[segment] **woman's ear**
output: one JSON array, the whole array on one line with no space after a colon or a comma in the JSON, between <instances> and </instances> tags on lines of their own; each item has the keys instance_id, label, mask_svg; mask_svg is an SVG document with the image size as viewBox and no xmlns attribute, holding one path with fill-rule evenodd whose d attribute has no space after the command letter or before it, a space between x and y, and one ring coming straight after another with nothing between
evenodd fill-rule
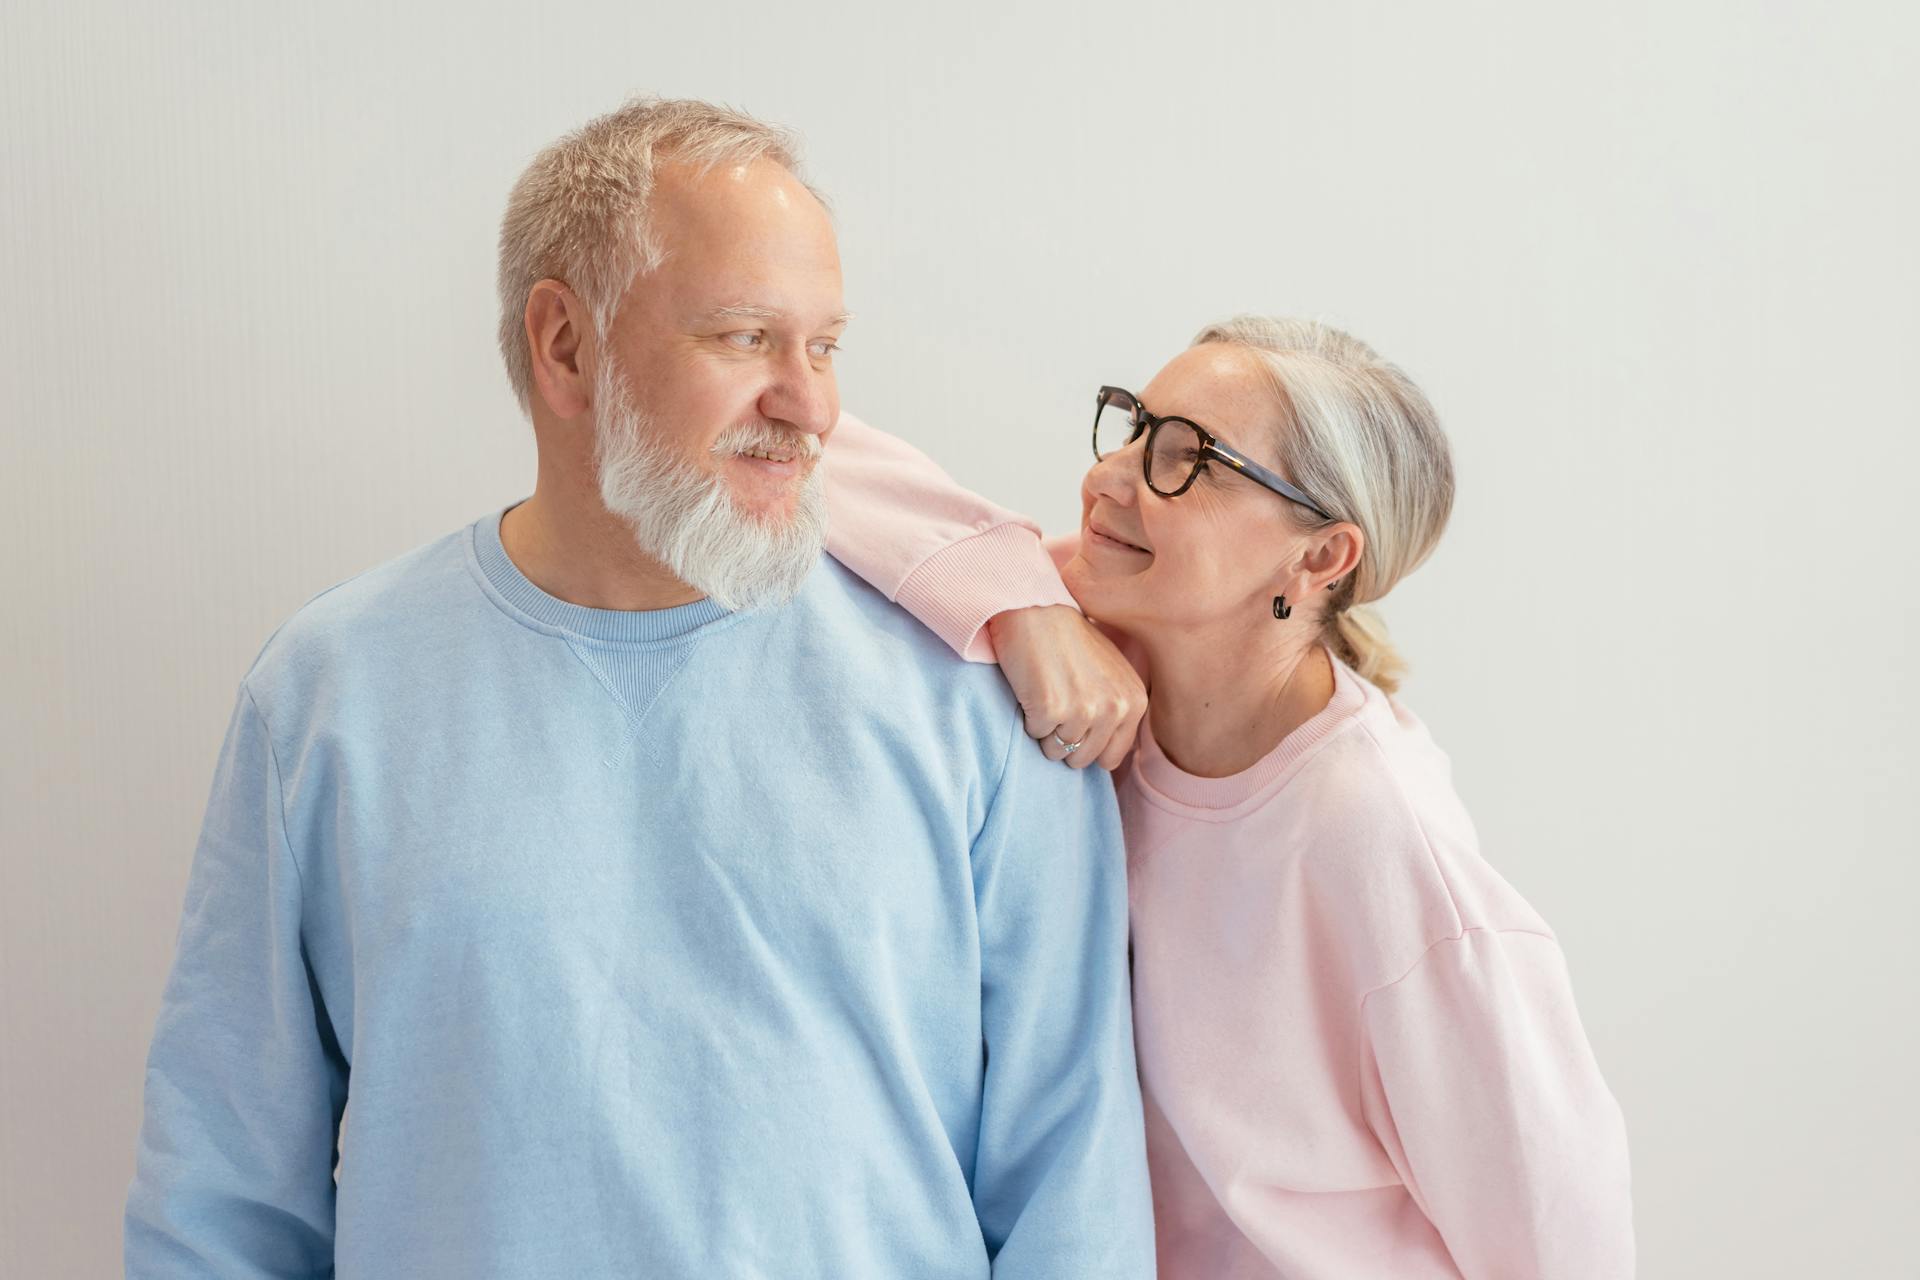
<instances>
[{"instance_id":1,"label":"woman's ear","mask_svg":"<svg viewBox=\"0 0 1920 1280\"><path fill-rule=\"evenodd\" d=\"M1357 568L1364 550L1365 536L1356 524L1342 522L1315 533L1307 542L1298 563L1298 570L1304 579L1300 599L1306 599L1309 592L1318 591L1347 578Z\"/></svg>"},{"instance_id":2,"label":"woman's ear","mask_svg":"<svg viewBox=\"0 0 1920 1280\"><path fill-rule=\"evenodd\" d=\"M566 422L578 417L591 406L589 379L581 364L585 336L591 332L584 303L567 285L555 279L542 279L531 288L523 316L536 392L555 418Z\"/></svg>"}]
</instances>

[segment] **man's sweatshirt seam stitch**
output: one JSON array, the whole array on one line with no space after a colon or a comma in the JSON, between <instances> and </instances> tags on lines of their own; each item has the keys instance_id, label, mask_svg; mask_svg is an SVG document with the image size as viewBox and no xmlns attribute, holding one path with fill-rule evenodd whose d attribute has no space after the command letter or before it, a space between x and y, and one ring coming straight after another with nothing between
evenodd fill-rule
<instances>
[{"instance_id":1,"label":"man's sweatshirt seam stitch","mask_svg":"<svg viewBox=\"0 0 1920 1280\"><path fill-rule=\"evenodd\" d=\"M254 715L259 719L268 750L271 769L273 774L275 799L279 815L278 832L283 847L296 873L296 883L304 903L306 896L304 881L304 869L290 838L285 799L285 774L278 760L278 753L270 723L249 685L244 680L241 686Z\"/></svg>"}]
</instances>

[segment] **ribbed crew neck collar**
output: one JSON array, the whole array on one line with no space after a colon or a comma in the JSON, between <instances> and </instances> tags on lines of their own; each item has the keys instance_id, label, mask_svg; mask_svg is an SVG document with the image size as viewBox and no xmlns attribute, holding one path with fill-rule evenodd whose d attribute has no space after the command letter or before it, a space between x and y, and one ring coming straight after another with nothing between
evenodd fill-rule
<instances>
[{"instance_id":1,"label":"ribbed crew neck collar","mask_svg":"<svg viewBox=\"0 0 1920 1280\"><path fill-rule=\"evenodd\" d=\"M603 644L647 646L680 643L704 629L738 617L711 599L659 610L623 611L599 609L570 603L548 594L526 577L506 553L500 537L500 523L510 506L471 525L471 548L476 568L497 605L526 625Z\"/></svg>"},{"instance_id":2,"label":"ribbed crew neck collar","mask_svg":"<svg viewBox=\"0 0 1920 1280\"><path fill-rule=\"evenodd\" d=\"M1259 796L1290 775L1317 746L1361 709L1366 700L1365 684L1329 649L1336 685L1328 705L1281 740L1267 755L1240 773L1218 779L1188 773L1169 759L1152 735L1150 715L1142 720L1133 766L1135 776L1146 788L1181 806L1212 811L1230 810Z\"/></svg>"}]
</instances>

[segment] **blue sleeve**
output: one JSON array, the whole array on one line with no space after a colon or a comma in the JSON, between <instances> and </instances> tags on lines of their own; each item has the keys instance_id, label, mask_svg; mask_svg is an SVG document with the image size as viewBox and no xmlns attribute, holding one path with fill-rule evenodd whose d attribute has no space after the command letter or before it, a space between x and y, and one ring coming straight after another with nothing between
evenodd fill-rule
<instances>
[{"instance_id":1,"label":"blue sleeve","mask_svg":"<svg viewBox=\"0 0 1920 1280\"><path fill-rule=\"evenodd\" d=\"M335 1143L346 1096L346 1070L303 951L301 876L286 834L279 773L266 725L244 685L223 746L188 886L176 951L146 1069L144 1118L124 1222L127 1277L283 1277L332 1275Z\"/></svg>"},{"instance_id":2,"label":"blue sleeve","mask_svg":"<svg viewBox=\"0 0 1920 1280\"><path fill-rule=\"evenodd\" d=\"M973 1190L978 1217L996 1278L1151 1280L1155 1259L1141 1102L1134 1056L1126 950L1128 925L1124 847L1112 785L1103 769L1071 770L1047 760L1016 724L1003 774L972 852L981 946L986 1069Z\"/></svg>"}]
</instances>

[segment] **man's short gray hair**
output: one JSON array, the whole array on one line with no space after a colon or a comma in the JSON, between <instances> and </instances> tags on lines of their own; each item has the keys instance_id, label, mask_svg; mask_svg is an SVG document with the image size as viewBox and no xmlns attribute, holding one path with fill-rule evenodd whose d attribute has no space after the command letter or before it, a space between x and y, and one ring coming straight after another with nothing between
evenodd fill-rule
<instances>
[{"instance_id":1,"label":"man's short gray hair","mask_svg":"<svg viewBox=\"0 0 1920 1280\"><path fill-rule=\"evenodd\" d=\"M543 150L520 176L509 197L499 236L499 343L511 384L524 413L530 416L534 391L531 354L524 331L524 312L533 285L550 277L565 282L589 307L598 336L607 334L621 299L636 276L656 269L668 252L650 224L649 204L659 166L670 161L688 163L702 173L720 164L741 164L765 157L800 177L798 136L739 112L696 100L642 97L594 120Z\"/></svg>"}]
</instances>

